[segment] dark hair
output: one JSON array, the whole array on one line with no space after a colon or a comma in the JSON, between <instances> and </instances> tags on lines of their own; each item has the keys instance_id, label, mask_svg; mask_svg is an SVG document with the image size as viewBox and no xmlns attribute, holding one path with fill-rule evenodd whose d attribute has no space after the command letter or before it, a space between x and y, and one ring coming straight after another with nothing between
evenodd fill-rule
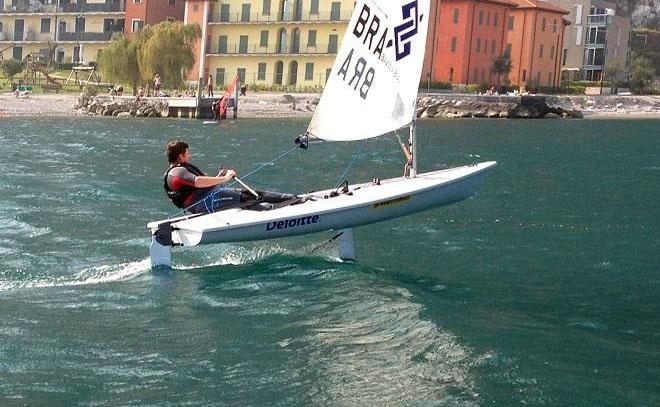
<instances>
[{"instance_id":1,"label":"dark hair","mask_svg":"<svg viewBox=\"0 0 660 407\"><path fill-rule=\"evenodd\" d=\"M171 164L176 162L181 154L185 153L189 148L188 144L185 142L180 140L176 140L168 143L166 147L166 153L169 163Z\"/></svg>"}]
</instances>

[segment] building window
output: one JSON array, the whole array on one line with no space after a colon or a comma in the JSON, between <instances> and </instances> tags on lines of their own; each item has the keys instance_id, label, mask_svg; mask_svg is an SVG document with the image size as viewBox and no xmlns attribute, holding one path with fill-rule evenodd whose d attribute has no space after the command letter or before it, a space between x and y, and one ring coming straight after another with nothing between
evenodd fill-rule
<instances>
[{"instance_id":1,"label":"building window","mask_svg":"<svg viewBox=\"0 0 660 407\"><path fill-rule=\"evenodd\" d=\"M556 33L557 31L558 26L557 25L557 21L558 20L554 19L553 24L553 33Z\"/></svg>"},{"instance_id":2,"label":"building window","mask_svg":"<svg viewBox=\"0 0 660 407\"><path fill-rule=\"evenodd\" d=\"M479 26L482 26L483 24L484 14L483 10L480 10L479 13L479 23L478 21Z\"/></svg>"},{"instance_id":3,"label":"building window","mask_svg":"<svg viewBox=\"0 0 660 407\"><path fill-rule=\"evenodd\" d=\"M223 68L217 68L216 71L216 78L215 82L217 86L224 85L225 83L225 69Z\"/></svg>"},{"instance_id":4,"label":"building window","mask_svg":"<svg viewBox=\"0 0 660 407\"><path fill-rule=\"evenodd\" d=\"M168 0L168 4L171 6L175 6L176 4L176 0Z\"/></svg>"},{"instance_id":5,"label":"building window","mask_svg":"<svg viewBox=\"0 0 660 407\"><path fill-rule=\"evenodd\" d=\"M552 73L548 73L548 83L547 81L548 86L552 86L553 85L552 80Z\"/></svg>"},{"instance_id":6,"label":"building window","mask_svg":"<svg viewBox=\"0 0 660 407\"><path fill-rule=\"evenodd\" d=\"M563 48L563 52L562 65L564 66L566 65L567 55L567 51L569 51L565 48L564 50Z\"/></svg>"},{"instance_id":7,"label":"building window","mask_svg":"<svg viewBox=\"0 0 660 407\"><path fill-rule=\"evenodd\" d=\"M551 46L550 55L550 59L554 59L555 57L555 46L553 46L555 45Z\"/></svg>"},{"instance_id":8,"label":"building window","mask_svg":"<svg viewBox=\"0 0 660 407\"><path fill-rule=\"evenodd\" d=\"M258 65L258 69L257 80L265 80L266 78L266 70L267 64L265 63L259 63Z\"/></svg>"},{"instance_id":9,"label":"building window","mask_svg":"<svg viewBox=\"0 0 660 407\"><path fill-rule=\"evenodd\" d=\"M490 24L490 17L491 15L489 10L487 14L486 25L489 26Z\"/></svg>"},{"instance_id":10,"label":"building window","mask_svg":"<svg viewBox=\"0 0 660 407\"><path fill-rule=\"evenodd\" d=\"M476 48L476 53L480 53L481 49L481 39L479 38L477 39Z\"/></svg>"},{"instance_id":11,"label":"building window","mask_svg":"<svg viewBox=\"0 0 660 407\"><path fill-rule=\"evenodd\" d=\"M505 53L509 55L510 57L512 53L512 45L511 43L507 43Z\"/></svg>"},{"instance_id":12,"label":"building window","mask_svg":"<svg viewBox=\"0 0 660 407\"><path fill-rule=\"evenodd\" d=\"M543 18L542 21L542 31L545 31L546 29L546 18Z\"/></svg>"},{"instance_id":13,"label":"building window","mask_svg":"<svg viewBox=\"0 0 660 407\"><path fill-rule=\"evenodd\" d=\"M49 33L50 31L51 23L51 19L49 18L42 18L41 21L41 33Z\"/></svg>"},{"instance_id":14,"label":"building window","mask_svg":"<svg viewBox=\"0 0 660 407\"><path fill-rule=\"evenodd\" d=\"M265 30L262 30L260 36L260 47L267 47L268 45L269 35L269 31Z\"/></svg>"},{"instance_id":15,"label":"building window","mask_svg":"<svg viewBox=\"0 0 660 407\"><path fill-rule=\"evenodd\" d=\"M241 35L239 39L239 53L244 54L246 54L248 51L248 36L246 35Z\"/></svg>"},{"instance_id":16,"label":"building window","mask_svg":"<svg viewBox=\"0 0 660 407\"><path fill-rule=\"evenodd\" d=\"M176 18L174 17L167 17L167 21L170 22L175 22L176 20Z\"/></svg>"},{"instance_id":17,"label":"building window","mask_svg":"<svg viewBox=\"0 0 660 407\"><path fill-rule=\"evenodd\" d=\"M22 61L22 47L16 46L14 46L12 52L12 57L13 59L18 61Z\"/></svg>"},{"instance_id":18,"label":"building window","mask_svg":"<svg viewBox=\"0 0 660 407\"><path fill-rule=\"evenodd\" d=\"M230 5L228 4L223 4L221 5L220 14L220 22L229 22L230 18Z\"/></svg>"},{"instance_id":19,"label":"building window","mask_svg":"<svg viewBox=\"0 0 660 407\"><path fill-rule=\"evenodd\" d=\"M458 24L459 22L459 9L454 9L453 16L453 23Z\"/></svg>"},{"instance_id":20,"label":"building window","mask_svg":"<svg viewBox=\"0 0 660 407\"><path fill-rule=\"evenodd\" d=\"M114 19L110 19L112 18L108 19L104 19L103 28L103 32L109 32L113 31L114 25Z\"/></svg>"},{"instance_id":21,"label":"building window","mask_svg":"<svg viewBox=\"0 0 660 407\"><path fill-rule=\"evenodd\" d=\"M539 72L541 71L537 72L536 81L539 86L541 85L541 72Z\"/></svg>"},{"instance_id":22,"label":"building window","mask_svg":"<svg viewBox=\"0 0 660 407\"><path fill-rule=\"evenodd\" d=\"M221 36L219 36L218 47L218 53L221 54L226 54L227 52L228 37L225 35Z\"/></svg>"},{"instance_id":23,"label":"building window","mask_svg":"<svg viewBox=\"0 0 660 407\"><path fill-rule=\"evenodd\" d=\"M133 19L132 22L132 32L134 33L140 31L143 27L143 21L138 19Z\"/></svg>"},{"instance_id":24,"label":"building window","mask_svg":"<svg viewBox=\"0 0 660 407\"><path fill-rule=\"evenodd\" d=\"M193 7L193 12L198 12L198 4L194 4Z\"/></svg>"},{"instance_id":25,"label":"building window","mask_svg":"<svg viewBox=\"0 0 660 407\"><path fill-rule=\"evenodd\" d=\"M493 23L494 27L497 27L498 25L499 14L495 12L494 17Z\"/></svg>"},{"instance_id":26,"label":"building window","mask_svg":"<svg viewBox=\"0 0 660 407\"><path fill-rule=\"evenodd\" d=\"M544 46L545 45L541 44L539 50L539 58L543 58L544 50Z\"/></svg>"},{"instance_id":27,"label":"building window","mask_svg":"<svg viewBox=\"0 0 660 407\"><path fill-rule=\"evenodd\" d=\"M333 2L331 5L331 13L330 20L333 21L339 21L341 18L341 3L339 2Z\"/></svg>"},{"instance_id":28,"label":"building window","mask_svg":"<svg viewBox=\"0 0 660 407\"><path fill-rule=\"evenodd\" d=\"M329 37L328 46L328 53L333 54L333 53L337 53L338 35L332 33Z\"/></svg>"},{"instance_id":29,"label":"building window","mask_svg":"<svg viewBox=\"0 0 660 407\"><path fill-rule=\"evenodd\" d=\"M451 52L456 52L457 44L457 39L456 37L452 37L451 42Z\"/></svg>"},{"instance_id":30,"label":"building window","mask_svg":"<svg viewBox=\"0 0 660 407\"><path fill-rule=\"evenodd\" d=\"M492 40L491 47L491 53L494 54L496 53L496 41L494 40Z\"/></svg>"},{"instance_id":31,"label":"building window","mask_svg":"<svg viewBox=\"0 0 660 407\"><path fill-rule=\"evenodd\" d=\"M241 11L241 22L250 22L251 4L249 3L244 3L246 4L242 4Z\"/></svg>"},{"instance_id":32,"label":"building window","mask_svg":"<svg viewBox=\"0 0 660 407\"><path fill-rule=\"evenodd\" d=\"M307 42L308 47L316 47L316 37L317 31L315 30L309 30L308 35L308 44Z\"/></svg>"},{"instance_id":33,"label":"building window","mask_svg":"<svg viewBox=\"0 0 660 407\"><path fill-rule=\"evenodd\" d=\"M270 15L271 5L271 0L263 0L263 4L262 13L264 15Z\"/></svg>"},{"instance_id":34,"label":"building window","mask_svg":"<svg viewBox=\"0 0 660 407\"><path fill-rule=\"evenodd\" d=\"M133 0L133 4L140 4L141 2L141 0Z\"/></svg>"},{"instance_id":35,"label":"building window","mask_svg":"<svg viewBox=\"0 0 660 407\"><path fill-rule=\"evenodd\" d=\"M319 0L311 0L310 13L310 14L314 15L318 15L319 13Z\"/></svg>"},{"instance_id":36,"label":"building window","mask_svg":"<svg viewBox=\"0 0 660 407\"><path fill-rule=\"evenodd\" d=\"M314 72L314 64L312 63L306 63L305 72L305 79L306 81L310 81L313 80Z\"/></svg>"},{"instance_id":37,"label":"building window","mask_svg":"<svg viewBox=\"0 0 660 407\"><path fill-rule=\"evenodd\" d=\"M246 69L244 68L238 68L237 71L237 75L239 76L239 80L241 84L245 84L246 74Z\"/></svg>"},{"instance_id":38,"label":"building window","mask_svg":"<svg viewBox=\"0 0 660 407\"><path fill-rule=\"evenodd\" d=\"M524 69L522 75L522 81L525 82L527 77L527 73L526 69Z\"/></svg>"},{"instance_id":39,"label":"building window","mask_svg":"<svg viewBox=\"0 0 660 407\"><path fill-rule=\"evenodd\" d=\"M511 31L514 29L514 17L512 16L511 15L508 19L508 30Z\"/></svg>"},{"instance_id":40,"label":"building window","mask_svg":"<svg viewBox=\"0 0 660 407\"><path fill-rule=\"evenodd\" d=\"M453 82L454 73L454 69L452 66L449 71L449 82Z\"/></svg>"}]
</instances>

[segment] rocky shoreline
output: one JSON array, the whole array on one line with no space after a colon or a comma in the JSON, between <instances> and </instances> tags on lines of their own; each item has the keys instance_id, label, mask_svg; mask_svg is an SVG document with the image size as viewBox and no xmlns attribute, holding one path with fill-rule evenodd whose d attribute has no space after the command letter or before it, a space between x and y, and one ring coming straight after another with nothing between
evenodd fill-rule
<instances>
[{"instance_id":1,"label":"rocky shoreline","mask_svg":"<svg viewBox=\"0 0 660 407\"><path fill-rule=\"evenodd\" d=\"M80 97L73 107L84 113L97 116L112 116L121 118L130 117L144 117L149 118L160 117L164 118L169 116L169 110L168 103L160 100L129 99L105 101L103 99L93 98L87 99Z\"/></svg>"},{"instance_id":2,"label":"rocky shoreline","mask_svg":"<svg viewBox=\"0 0 660 407\"><path fill-rule=\"evenodd\" d=\"M533 96L527 97L444 94L420 94L418 114L420 118L553 118L571 118L575 117L596 118L660 118L660 96ZM116 117L171 117L173 109L168 105L166 99L148 98L137 100L131 96L118 97L100 96L84 98L74 94L39 94L16 98L11 94L0 94L0 117L15 116L36 116L47 117L89 115ZM311 117L319 100L319 94L264 93L251 93L241 98L239 104L239 118L254 118Z\"/></svg>"},{"instance_id":3,"label":"rocky shoreline","mask_svg":"<svg viewBox=\"0 0 660 407\"><path fill-rule=\"evenodd\" d=\"M443 118L447 119L460 118L499 118L522 119L559 118L584 118L580 110L566 109L560 106L550 105L544 96L524 96L520 97L510 96L490 96L465 98L449 95L447 96L428 96L420 98L418 102L417 117L422 118Z\"/></svg>"}]
</instances>

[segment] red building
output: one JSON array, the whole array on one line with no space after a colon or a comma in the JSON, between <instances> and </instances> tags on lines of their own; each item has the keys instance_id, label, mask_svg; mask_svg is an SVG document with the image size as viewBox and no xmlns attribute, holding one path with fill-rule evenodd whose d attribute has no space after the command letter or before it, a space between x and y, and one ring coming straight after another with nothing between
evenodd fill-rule
<instances>
[{"instance_id":1,"label":"red building","mask_svg":"<svg viewBox=\"0 0 660 407\"><path fill-rule=\"evenodd\" d=\"M509 75L510 82L521 87L527 86L530 82L537 86L559 86L561 78L561 52L564 42L564 27L570 23L563 19L569 12L561 8L542 1L530 0L510 0L518 4L511 14L507 23L507 40L511 47L512 69Z\"/></svg>"},{"instance_id":2,"label":"red building","mask_svg":"<svg viewBox=\"0 0 660 407\"><path fill-rule=\"evenodd\" d=\"M124 33L130 38L133 34L141 29L146 25L154 25L164 21L183 21L184 17L185 4L185 0L127 0L126 5L126 12Z\"/></svg>"},{"instance_id":3,"label":"red building","mask_svg":"<svg viewBox=\"0 0 660 407\"><path fill-rule=\"evenodd\" d=\"M426 57L422 80L460 84L496 84L498 79L491 69L496 58L508 51L512 61L512 69L508 77L509 83L523 88L532 78L544 86L559 85L560 64L558 60L559 51L563 44L563 15L569 13L564 10L540 1L530 0L443 0L432 2L429 32ZM500 78L503 84L507 78Z\"/></svg>"}]
</instances>

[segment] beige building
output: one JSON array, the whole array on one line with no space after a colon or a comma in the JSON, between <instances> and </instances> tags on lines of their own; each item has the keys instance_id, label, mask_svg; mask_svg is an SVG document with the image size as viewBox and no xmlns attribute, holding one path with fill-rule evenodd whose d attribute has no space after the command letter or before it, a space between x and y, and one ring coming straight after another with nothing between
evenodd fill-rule
<instances>
[{"instance_id":1,"label":"beige building","mask_svg":"<svg viewBox=\"0 0 660 407\"><path fill-rule=\"evenodd\" d=\"M206 83L211 75L217 88L229 84L237 73L241 78L241 82L254 87L267 87L278 86L295 88L300 90L316 88L324 85L336 57L338 48L354 7L354 0L187 0L184 21L188 23L198 23L202 29L202 39L198 41L196 66L189 73L188 79L193 83L201 79Z\"/></svg>"},{"instance_id":2,"label":"beige building","mask_svg":"<svg viewBox=\"0 0 660 407\"><path fill-rule=\"evenodd\" d=\"M0 58L11 58L22 61L28 54L33 56L40 55L45 59L65 63L86 63L95 61L99 50L107 46L113 33L122 30L124 25L125 0L0 0Z\"/></svg>"},{"instance_id":3,"label":"beige building","mask_svg":"<svg viewBox=\"0 0 660 407\"><path fill-rule=\"evenodd\" d=\"M566 28L566 38L562 56L562 80L580 80L599 81L605 66L616 63L621 71L617 79L623 79L628 59L628 48L630 28L630 16L619 14L616 2L595 0L546 0L571 12L567 17L572 25Z\"/></svg>"}]
</instances>

